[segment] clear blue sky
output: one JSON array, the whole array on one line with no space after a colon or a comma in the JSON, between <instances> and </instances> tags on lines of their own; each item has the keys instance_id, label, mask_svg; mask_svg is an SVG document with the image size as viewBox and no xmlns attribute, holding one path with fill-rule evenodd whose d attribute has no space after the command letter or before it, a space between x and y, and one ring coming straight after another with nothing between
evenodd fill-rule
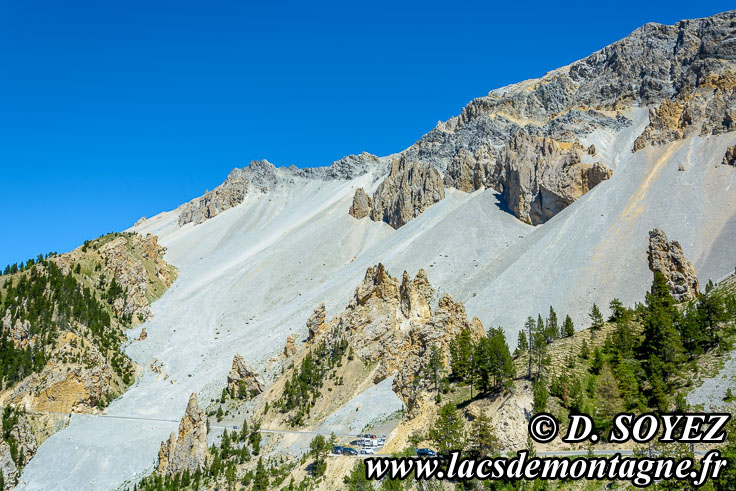
<instances>
[{"instance_id":1,"label":"clear blue sky","mask_svg":"<svg viewBox=\"0 0 736 491\"><path fill-rule=\"evenodd\" d=\"M734 7L727 2L691 1L548 3L512 2L350 2L322 3L310 2L66 1L0 0L0 147L2 224L0 266L52 250L63 252L105 232L125 229L138 218L173 208L222 182L230 169L264 157L277 165L322 166L344 155L364 151L382 155L404 149L441 120L457 114L466 102L496 87L534 77L582 57L622 37L646 21L673 23L681 19L706 16Z\"/></svg>"}]
</instances>

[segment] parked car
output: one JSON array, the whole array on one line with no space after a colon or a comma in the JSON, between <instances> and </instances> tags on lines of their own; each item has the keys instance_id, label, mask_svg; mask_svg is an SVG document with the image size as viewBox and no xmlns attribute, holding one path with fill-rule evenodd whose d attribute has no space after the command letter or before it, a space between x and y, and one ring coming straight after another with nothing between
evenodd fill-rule
<instances>
[{"instance_id":1,"label":"parked car","mask_svg":"<svg viewBox=\"0 0 736 491\"><path fill-rule=\"evenodd\" d=\"M417 456L422 457L432 457L436 456L436 452L430 449L426 448L418 448L416 451Z\"/></svg>"},{"instance_id":2,"label":"parked car","mask_svg":"<svg viewBox=\"0 0 736 491\"><path fill-rule=\"evenodd\" d=\"M360 454L371 455L375 454L374 450L370 448L363 448L360 450Z\"/></svg>"},{"instance_id":3,"label":"parked car","mask_svg":"<svg viewBox=\"0 0 736 491\"><path fill-rule=\"evenodd\" d=\"M358 451L350 447L343 447L342 450L342 454L345 455L358 455Z\"/></svg>"},{"instance_id":4,"label":"parked car","mask_svg":"<svg viewBox=\"0 0 736 491\"><path fill-rule=\"evenodd\" d=\"M339 455L343 453L343 449L344 450L342 446L333 446L332 449L332 453L335 454Z\"/></svg>"}]
</instances>

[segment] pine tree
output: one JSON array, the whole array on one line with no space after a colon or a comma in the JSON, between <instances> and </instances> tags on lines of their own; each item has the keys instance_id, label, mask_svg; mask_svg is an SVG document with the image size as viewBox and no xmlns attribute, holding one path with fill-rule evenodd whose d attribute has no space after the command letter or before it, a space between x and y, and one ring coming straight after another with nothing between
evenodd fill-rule
<instances>
[{"instance_id":1,"label":"pine tree","mask_svg":"<svg viewBox=\"0 0 736 491\"><path fill-rule=\"evenodd\" d=\"M561 329L562 331L562 336L560 337L570 337L574 335L575 331L574 325L572 320L569 315L566 315L563 325Z\"/></svg>"},{"instance_id":2,"label":"pine tree","mask_svg":"<svg viewBox=\"0 0 736 491\"><path fill-rule=\"evenodd\" d=\"M603 325L603 317L599 308L596 303L593 303L591 312L589 316L591 323L591 327L594 331L600 329Z\"/></svg>"},{"instance_id":3,"label":"pine tree","mask_svg":"<svg viewBox=\"0 0 736 491\"><path fill-rule=\"evenodd\" d=\"M719 341L717 328L719 324L728 320L727 310L723 296L715 292L711 282L706 288L706 293L699 295L696 304L698 316L702 330L708 333L710 345L715 346L719 344Z\"/></svg>"},{"instance_id":4,"label":"pine tree","mask_svg":"<svg viewBox=\"0 0 736 491\"><path fill-rule=\"evenodd\" d=\"M557 315L552 306L550 306L549 313L546 322L546 337L549 339L553 339L559 337L559 329Z\"/></svg>"},{"instance_id":5,"label":"pine tree","mask_svg":"<svg viewBox=\"0 0 736 491\"><path fill-rule=\"evenodd\" d=\"M440 409L436 423L429 431L429 438L439 451L463 450L464 445L464 425L461 417L455 406L449 402Z\"/></svg>"},{"instance_id":6,"label":"pine tree","mask_svg":"<svg viewBox=\"0 0 736 491\"><path fill-rule=\"evenodd\" d=\"M625 312L625 308L622 303L618 298L614 298L609 304L609 308L611 312L609 319L610 322L615 322L622 318Z\"/></svg>"},{"instance_id":7,"label":"pine tree","mask_svg":"<svg viewBox=\"0 0 736 491\"><path fill-rule=\"evenodd\" d=\"M441 349L436 345L432 345L430 351L430 355L426 369L427 373L433 382L435 392L438 392L438 386L440 373L444 365L442 353Z\"/></svg>"},{"instance_id":8,"label":"pine tree","mask_svg":"<svg viewBox=\"0 0 736 491\"><path fill-rule=\"evenodd\" d=\"M533 334L536 325L534 320L532 317L528 317L527 321L524 327L527 333L528 345L528 371L527 378L531 380L532 374L533 352Z\"/></svg>"},{"instance_id":9,"label":"pine tree","mask_svg":"<svg viewBox=\"0 0 736 491\"><path fill-rule=\"evenodd\" d=\"M652 288L652 292L647 294L646 299L647 309L644 323L645 341L642 345L643 354L649 360L656 357L659 371L663 382L666 383L668 376L677 372L677 364L681 360L683 351L680 336L675 324L679 317L679 313L664 276L656 271ZM655 370L650 362L648 371L651 377Z\"/></svg>"},{"instance_id":10,"label":"pine tree","mask_svg":"<svg viewBox=\"0 0 736 491\"><path fill-rule=\"evenodd\" d=\"M513 379L514 371L513 363L505 337L503 330L501 327L494 329L492 328L488 330L487 337L480 339L476 346L475 357L476 371L481 391L488 391L492 389L506 389L510 386Z\"/></svg>"},{"instance_id":11,"label":"pine tree","mask_svg":"<svg viewBox=\"0 0 736 491\"><path fill-rule=\"evenodd\" d=\"M489 456L498 450L500 446L498 438L496 434L495 429L489 417L482 410L476 419L471 423L470 440L470 444L473 450L477 451L482 456Z\"/></svg>"},{"instance_id":12,"label":"pine tree","mask_svg":"<svg viewBox=\"0 0 736 491\"><path fill-rule=\"evenodd\" d=\"M599 347L596 347L593 352L593 358L591 362L591 369L592 373L598 375L603 367L603 356Z\"/></svg>"},{"instance_id":13,"label":"pine tree","mask_svg":"<svg viewBox=\"0 0 736 491\"><path fill-rule=\"evenodd\" d=\"M536 377L539 378L542 374L546 359L547 347L547 341L544 322L539 314L536 324L533 328L532 336L530 340L531 350L533 354L534 362L536 365Z\"/></svg>"},{"instance_id":14,"label":"pine tree","mask_svg":"<svg viewBox=\"0 0 736 491\"><path fill-rule=\"evenodd\" d=\"M349 491L373 491L372 482L367 479L366 474L365 465L362 459L358 459L350 473L342 479Z\"/></svg>"},{"instance_id":15,"label":"pine tree","mask_svg":"<svg viewBox=\"0 0 736 491\"><path fill-rule=\"evenodd\" d=\"M326 464L325 457L329 449L328 446L328 442L323 435L316 435L310 443L310 454L314 456L315 460L312 466L312 474L316 477L323 475L326 469Z\"/></svg>"},{"instance_id":16,"label":"pine tree","mask_svg":"<svg viewBox=\"0 0 736 491\"><path fill-rule=\"evenodd\" d=\"M269 488L269 479L268 474L263 464L261 456L258 461L252 488L253 491L267 491Z\"/></svg>"},{"instance_id":17,"label":"pine tree","mask_svg":"<svg viewBox=\"0 0 736 491\"><path fill-rule=\"evenodd\" d=\"M580 356L584 359L588 359L590 354L589 346L588 345L587 340L584 339L581 348Z\"/></svg>"},{"instance_id":18,"label":"pine tree","mask_svg":"<svg viewBox=\"0 0 736 491\"><path fill-rule=\"evenodd\" d=\"M461 381L465 381L469 380L471 374L472 368L473 344L471 334L469 328L464 328L453 341L450 345L450 362L452 371L455 378Z\"/></svg>"},{"instance_id":19,"label":"pine tree","mask_svg":"<svg viewBox=\"0 0 736 491\"><path fill-rule=\"evenodd\" d=\"M519 330L517 346L515 353L517 355L524 353L528 351L528 344L526 335L525 330Z\"/></svg>"},{"instance_id":20,"label":"pine tree","mask_svg":"<svg viewBox=\"0 0 736 491\"><path fill-rule=\"evenodd\" d=\"M548 396L548 391L546 386L541 379L537 379L533 385L533 407L535 413L541 413L546 411L547 402Z\"/></svg>"}]
</instances>

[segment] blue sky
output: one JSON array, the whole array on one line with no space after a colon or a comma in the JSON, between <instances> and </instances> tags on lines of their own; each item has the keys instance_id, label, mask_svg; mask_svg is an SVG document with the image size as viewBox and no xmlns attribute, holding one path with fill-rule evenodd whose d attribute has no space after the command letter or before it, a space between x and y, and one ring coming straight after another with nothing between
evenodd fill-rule
<instances>
[{"instance_id":1,"label":"blue sky","mask_svg":"<svg viewBox=\"0 0 736 491\"><path fill-rule=\"evenodd\" d=\"M706 16L732 8L727 2L590 2L586 4L495 2L228 2L78 1L58 2L0 0L0 202L3 212L0 257L2 265L52 250L66 252L88 238L129 227L137 218L173 208L219 184L233 167L246 165L250 160L266 158L277 165L322 166L344 155L364 151L382 155L405 149L440 120L457 114L466 102L497 87L536 76L585 56L622 37L645 22L673 23L681 19Z\"/></svg>"}]
</instances>

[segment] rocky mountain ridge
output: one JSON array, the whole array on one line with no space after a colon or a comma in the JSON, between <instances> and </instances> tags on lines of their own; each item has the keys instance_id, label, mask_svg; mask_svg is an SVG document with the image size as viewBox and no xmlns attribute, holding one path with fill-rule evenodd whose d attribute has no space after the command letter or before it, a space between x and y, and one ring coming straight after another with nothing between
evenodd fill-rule
<instances>
[{"instance_id":1,"label":"rocky mountain ridge","mask_svg":"<svg viewBox=\"0 0 736 491\"><path fill-rule=\"evenodd\" d=\"M255 193L265 193L282 184L293 184L302 179L333 180L349 180L364 174L373 168L382 165L382 160L374 155L364 152L358 155L350 155L333 162L330 166L300 169L294 166L278 168L267 160L254 160L246 167L233 169L223 183L211 191L207 191L204 195L182 205L179 210L179 226L190 223L199 224L212 217L243 202L247 195Z\"/></svg>"},{"instance_id":2,"label":"rocky mountain ridge","mask_svg":"<svg viewBox=\"0 0 736 491\"><path fill-rule=\"evenodd\" d=\"M350 214L357 218L369 217L398 228L443 198L442 184L468 192L486 187L497 190L510 211L521 221L535 225L544 223L612 174L610 162L590 160L582 142L598 128L616 132L632 125L628 114L634 107L649 106L649 123L633 144L632 151L680 140L692 135L716 135L736 130L736 10L703 19L685 20L674 25L646 24L624 38L585 58L536 79L493 90L487 96L476 98L463 108L460 115L438 125L394 159L388 174L370 198L363 189L357 189ZM222 190L216 190L187 205L180 214L180 223L199 222L244 200L242 185L229 177ZM355 176L381 161L376 157L365 154L343 158L327 168L289 170L296 175L319 178Z\"/></svg>"}]
</instances>

